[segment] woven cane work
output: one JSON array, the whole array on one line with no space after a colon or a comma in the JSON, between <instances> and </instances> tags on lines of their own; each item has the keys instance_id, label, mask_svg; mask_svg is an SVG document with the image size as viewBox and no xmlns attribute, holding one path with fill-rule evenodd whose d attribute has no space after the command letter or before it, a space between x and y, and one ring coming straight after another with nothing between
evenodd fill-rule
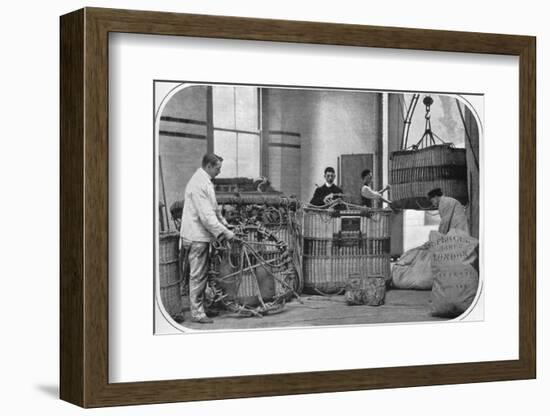
<instances>
[{"instance_id":1,"label":"woven cane work","mask_svg":"<svg viewBox=\"0 0 550 416\"><path fill-rule=\"evenodd\" d=\"M444 194L453 197L465 205L468 201L467 171L466 164L466 149L459 149L446 145L436 145L417 150L408 150L393 152L391 158L390 174L391 196L394 208L409 209L426 209L430 206L426 193L435 188L441 188Z\"/></svg>"},{"instance_id":2,"label":"woven cane work","mask_svg":"<svg viewBox=\"0 0 550 416\"><path fill-rule=\"evenodd\" d=\"M173 318L182 312L181 282L179 270L179 248L178 250L179 234L176 232L160 234L159 245L159 278L161 299L164 307Z\"/></svg>"},{"instance_id":3,"label":"woven cane work","mask_svg":"<svg viewBox=\"0 0 550 416\"><path fill-rule=\"evenodd\" d=\"M350 275L358 273L370 275L383 276L389 281L390 275L390 210L371 210L369 216L359 215L365 212L353 211L340 212L341 217L334 217L331 212L312 211L304 213L304 238L303 243L304 257L304 291L310 293L337 293L344 289ZM342 216L349 218L357 218L360 225L357 232L342 231Z\"/></svg>"}]
</instances>

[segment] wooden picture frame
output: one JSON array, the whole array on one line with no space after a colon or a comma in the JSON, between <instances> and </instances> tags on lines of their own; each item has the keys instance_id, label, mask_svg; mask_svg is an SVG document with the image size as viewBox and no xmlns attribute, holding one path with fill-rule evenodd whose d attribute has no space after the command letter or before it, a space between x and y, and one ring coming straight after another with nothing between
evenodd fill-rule
<instances>
[{"instance_id":1,"label":"wooden picture frame","mask_svg":"<svg viewBox=\"0 0 550 416\"><path fill-rule=\"evenodd\" d=\"M62 399L83 407L92 407L327 392L536 378L536 144L535 140L536 112L536 38L527 36L458 32L200 15L90 8L85 8L60 17L61 104L60 205L60 395ZM286 42L420 50L510 55L519 57L519 117L520 193L519 314L519 359L515 360L298 373L123 383L108 383L108 171L108 36L110 32Z\"/></svg>"}]
</instances>

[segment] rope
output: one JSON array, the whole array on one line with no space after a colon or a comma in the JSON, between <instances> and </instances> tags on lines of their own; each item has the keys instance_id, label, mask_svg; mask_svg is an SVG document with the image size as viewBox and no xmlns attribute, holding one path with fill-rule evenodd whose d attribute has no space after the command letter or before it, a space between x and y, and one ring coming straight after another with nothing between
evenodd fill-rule
<instances>
[{"instance_id":1,"label":"rope","mask_svg":"<svg viewBox=\"0 0 550 416\"><path fill-rule=\"evenodd\" d=\"M339 291L333 294L326 293L317 288L315 288L314 291L320 295L326 297L336 296L340 295L345 292L345 288L340 289Z\"/></svg>"},{"instance_id":2,"label":"rope","mask_svg":"<svg viewBox=\"0 0 550 416\"><path fill-rule=\"evenodd\" d=\"M231 243L222 244L217 241L211 244L217 255L212 257L222 261L222 253L226 253L225 258L233 269L239 269L232 273L222 276L216 271L212 262L209 273L212 278L210 282L215 296L215 300L221 302L228 310L241 316L251 316L260 317L267 314L280 312L286 303L286 299L291 295L296 296L299 301L299 296L294 289L286 280L291 280L295 282L297 271L289 269L285 270L292 261L289 255L286 244L282 241L276 241L272 243L265 243L254 241L248 241L244 238L236 236ZM219 282L227 280L236 276L242 276L237 281L238 286L235 293L237 293L243 280L242 277L247 273L251 273L254 278L255 286L255 294L260 304L257 308L252 307L229 298L222 288L218 286ZM285 289L280 293L276 294L271 302L265 302L262 296L256 271L259 267L263 267L266 272ZM253 247L256 243L278 248L279 255L277 259L265 260ZM269 239L276 240L275 236L260 225L252 226L248 225L237 227L237 234L246 235L246 232L251 233L255 232L264 235ZM238 266L232 265L230 259L235 244L242 245L241 256ZM281 273L285 276L284 280L275 275L273 271L282 269ZM252 265L251 258L256 260L257 264Z\"/></svg>"},{"instance_id":3,"label":"rope","mask_svg":"<svg viewBox=\"0 0 550 416\"><path fill-rule=\"evenodd\" d=\"M319 215L320 213L329 214L328 216L322 216L320 220L324 223L328 223L333 219L331 214L335 211L333 207L337 205L344 205L347 209L340 209L339 212L352 211L358 211L366 213L366 216L370 218L376 222L380 220L380 215L377 211L379 210L344 201L343 199L338 199L328 204L321 206L315 206L307 203L304 207L308 212L314 212ZM375 214L378 214L378 219L373 218Z\"/></svg>"},{"instance_id":4,"label":"rope","mask_svg":"<svg viewBox=\"0 0 550 416\"><path fill-rule=\"evenodd\" d=\"M246 249L242 251L244 251L244 258L247 262L249 267L247 268L254 277L254 281L256 285L256 296L260 303L263 309L264 308L265 310L266 306L262 297L258 279L257 275L252 267L249 256L247 254Z\"/></svg>"}]
</instances>

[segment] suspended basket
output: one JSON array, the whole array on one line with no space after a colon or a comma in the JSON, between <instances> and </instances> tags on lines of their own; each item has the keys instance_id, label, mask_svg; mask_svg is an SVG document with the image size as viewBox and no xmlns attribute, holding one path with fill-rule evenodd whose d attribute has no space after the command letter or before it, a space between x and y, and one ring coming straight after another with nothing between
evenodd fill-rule
<instances>
[{"instance_id":1,"label":"suspended basket","mask_svg":"<svg viewBox=\"0 0 550 416\"><path fill-rule=\"evenodd\" d=\"M434 188L441 188L443 194L456 199L464 205L468 203L467 167L466 160L466 150L461 148L455 148L450 144L441 144L414 150L401 150L392 153L390 159L390 178L392 203L393 208L418 210L430 208L431 204L427 197L427 193Z\"/></svg>"},{"instance_id":2,"label":"suspended basket","mask_svg":"<svg viewBox=\"0 0 550 416\"><path fill-rule=\"evenodd\" d=\"M427 197L429 191L436 188L440 188L444 194L458 200L464 205L468 203L468 190L466 152L465 148L455 148L453 144L445 142L431 130L431 122L430 107L434 101L430 96L426 96L423 101L426 108L425 123L425 131L418 143L407 148L408 129L419 94L414 94L405 122L404 136L401 146L402 150L392 152L390 156L390 176L392 207L399 209L425 210L431 208L431 203ZM436 145L436 138L441 144Z\"/></svg>"}]
</instances>

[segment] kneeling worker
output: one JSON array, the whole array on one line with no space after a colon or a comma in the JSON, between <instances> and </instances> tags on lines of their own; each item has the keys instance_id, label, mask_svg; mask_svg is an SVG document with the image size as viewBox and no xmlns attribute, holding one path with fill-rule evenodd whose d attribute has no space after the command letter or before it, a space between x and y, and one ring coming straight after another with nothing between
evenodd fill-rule
<instances>
[{"instance_id":1,"label":"kneeling worker","mask_svg":"<svg viewBox=\"0 0 550 416\"><path fill-rule=\"evenodd\" d=\"M331 202L335 197L335 196L343 193L342 189L335 185L334 182L336 177L335 170L330 166L325 168L324 173L325 183L323 186L317 187L311 200L310 204L318 206L326 205Z\"/></svg>"},{"instance_id":2,"label":"kneeling worker","mask_svg":"<svg viewBox=\"0 0 550 416\"><path fill-rule=\"evenodd\" d=\"M190 270L189 285L189 296L192 321L203 324L214 322L207 315L204 305L204 293L206 288L208 275L208 260L209 246L212 240L222 238L230 240L234 238L234 234L228 227L226 220L221 216L216 199L214 187L212 180L220 173L223 159L212 153L206 153L202 160L202 167L198 168L189 181L185 189L185 194L180 233L181 249L186 251Z\"/></svg>"}]
</instances>

